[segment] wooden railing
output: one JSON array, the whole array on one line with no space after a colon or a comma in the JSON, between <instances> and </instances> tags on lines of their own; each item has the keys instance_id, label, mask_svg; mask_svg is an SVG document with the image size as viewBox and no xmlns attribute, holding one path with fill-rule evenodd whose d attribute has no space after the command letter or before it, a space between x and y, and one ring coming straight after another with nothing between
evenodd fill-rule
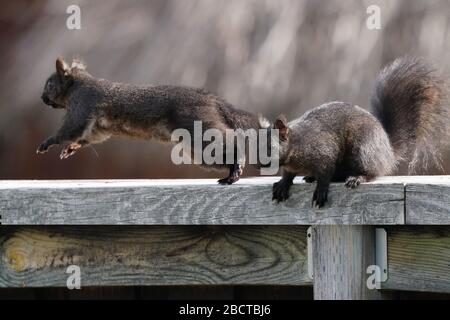
<instances>
[{"instance_id":1,"label":"wooden railing","mask_svg":"<svg viewBox=\"0 0 450 320\"><path fill-rule=\"evenodd\" d=\"M234 186L220 186L210 180L27 181L0 181L0 287L66 287L68 265L75 265L80 267L82 286L215 285L267 284L275 285L313 286L316 299L379 299L387 289L438 292L450 292L450 177L435 176L430 177L388 177L362 185L357 190L348 190L341 184L333 184L330 190L329 201L324 209L311 208L311 198L314 187L297 180L291 191L291 197L287 202L279 204L272 202L271 186L278 178L243 179ZM386 280L381 282L381 289L368 289L367 280L371 274L368 267L377 265L376 255L387 254ZM383 228L387 235L387 246L375 238L376 228Z\"/></svg>"}]
</instances>

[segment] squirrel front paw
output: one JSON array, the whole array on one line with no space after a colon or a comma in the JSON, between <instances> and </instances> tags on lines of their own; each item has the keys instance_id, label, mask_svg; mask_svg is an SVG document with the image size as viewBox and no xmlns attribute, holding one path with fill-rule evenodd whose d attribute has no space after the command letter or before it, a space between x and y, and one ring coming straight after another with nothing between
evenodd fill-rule
<instances>
[{"instance_id":1,"label":"squirrel front paw","mask_svg":"<svg viewBox=\"0 0 450 320\"><path fill-rule=\"evenodd\" d=\"M37 149L36 152L36 154L43 154L47 152L48 152L48 150L50 146L47 142L46 140L45 142L41 143Z\"/></svg>"},{"instance_id":2,"label":"squirrel front paw","mask_svg":"<svg viewBox=\"0 0 450 320\"><path fill-rule=\"evenodd\" d=\"M289 198L289 191L292 184L293 183L288 183L282 179L278 182L274 183L273 188L273 195L272 199L274 202L274 199L278 203L285 201Z\"/></svg>"},{"instance_id":3,"label":"squirrel front paw","mask_svg":"<svg viewBox=\"0 0 450 320\"><path fill-rule=\"evenodd\" d=\"M58 144L58 140L52 136L48 138L44 141L44 142L40 144L36 151L37 154L41 154L46 153L51 146Z\"/></svg>"}]
</instances>

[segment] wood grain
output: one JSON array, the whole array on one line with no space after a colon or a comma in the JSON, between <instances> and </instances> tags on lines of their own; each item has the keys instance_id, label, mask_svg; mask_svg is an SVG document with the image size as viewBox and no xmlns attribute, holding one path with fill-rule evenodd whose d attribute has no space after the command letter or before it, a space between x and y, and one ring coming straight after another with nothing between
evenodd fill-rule
<instances>
[{"instance_id":1,"label":"wood grain","mask_svg":"<svg viewBox=\"0 0 450 320\"><path fill-rule=\"evenodd\" d=\"M8 225L136 225L275 225L298 224L302 225L317 224L404 224L404 187L402 183L386 182L364 184L355 190L349 190L341 184L333 184L330 189L328 205L323 209L316 209L311 207L311 200L315 185L296 182L291 191L291 197L287 202L279 204L272 202L272 184L277 181L278 177L245 179L232 186L220 186L211 180L182 180L160 181L156 180L116 181L6 181L0 182L0 210L2 214L2 223Z\"/></svg>"},{"instance_id":2,"label":"wood grain","mask_svg":"<svg viewBox=\"0 0 450 320\"><path fill-rule=\"evenodd\" d=\"M415 291L442 292L450 293L450 226L435 226L431 227L417 226L404 226L400 227L387 227L388 241L388 281L381 286L384 289Z\"/></svg>"},{"instance_id":3,"label":"wood grain","mask_svg":"<svg viewBox=\"0 0 450 320\"><path fill-rule=\"evenodd\" d=\"M375 246L374 227L366 226L316 226L312 228L313 257L314 275L314 300L348 300L379 299L381 295L377 289L369 290L366 285L367 274L366 271L368 266L375 264Z\"/></svg>"},{"instance_id":4,"label":"wood grain","mask_svg":"<svg viewBox=\"0 0 450 320\"><path fill-rule=\"evenodd\" d=\"M123 286L226 284L251 284L306 285L311 283L307 276L306 249L306 227L290 226L266 227L262 226L244 227L205 227L199 226L181 227L135 226L83 227L2 227L0 235L0 287L65 287L68 275L64 272L68 266L74 264L81 268L81 286Z\"/></svg>"},{"instance_id":5,"label":"wood grain","mask_svg":"<svg viewBox=\"0 0 450 320\"><path fill-rule=\"evenodd\" d=\"M450 180L448 183L432 184L428 183L420 184L406 184L406 224L432 225L438 224L445 225L450 225Z\"/></svg>"}]
</instances>

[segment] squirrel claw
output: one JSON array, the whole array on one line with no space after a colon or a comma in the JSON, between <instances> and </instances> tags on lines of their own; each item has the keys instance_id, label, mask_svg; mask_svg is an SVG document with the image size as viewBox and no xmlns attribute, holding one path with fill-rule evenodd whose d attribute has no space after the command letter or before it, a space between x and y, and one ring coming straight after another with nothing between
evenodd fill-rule
<instances>
[{"instance_id":1,"label":"squirrel claw","mask_svg":"<svg viewBox=\"0 0 450 320\"><path fill-rule=\"evenodd\" d=\"M232 168L234 169L230 171L230 175L228 177L221 179L220 179L217 181L219 185L230 185L236 182L240 179L240 175L241 175L243 170L242 170L241 166L237 166L237 168Z\"/></svg>"},{"instance_id":2,"label":"squirrel claw","mask_svg":"<svg viewBox=\"0 0 450 320\"><path fill-rule=\"evenodd\" d=\"M77 143L72 143L64 148L61 153L60 155L60 159L66 159L75 154L78 149L81 148L81 145Z\"/></svg>"},{"instance_id":3,"label":"squirrel claw","mask_svg":"<svg viewBox=\"0 0 450 320\"><path fill-rule=\"evenodd\" d=\"M222 179L217 180L217 183L223 186L232 184L239 180L239 176L237 175L233 175Z\"/></svg>"},{"instance_id":4,"label":"squirrel claw","mask_svg":"<svg viewBox=\"0 0 450 320\"><path fill-rule=\"evenodd\" d=\"M287 200L289 197L289 191L291 184L283 181L280 181L273 184L273 194L272 201L277 201L277 203L283 202Z\"/></svg>"},{"instance_id":5,"label":"squirrel claw","mask_svg":"<svg viewBox=\"0 0 450 320\"><path fill-rule=\"evenodd\" d=\"M348 188L353 189L357 188L361 183L362 182L360 177L353 177L351 176L347 178L345 182L345 186Z\"/></svg>"},{"instance_id":6,"label":"squirrel claw","mask_svg":"<svg viewBox=\"0 0 450 320\"><path fill-rule=\"evenodd\" d=\"M227 178L220 179L217 181L219 185L231 185L232 183L231 184L230 179L229 177L225 177Z\"/></svg>"},{"instance_id":7,"label":"squirrel claw","mask_svg":"<svg viewBox=\"0 0 450 320\"><path fill-rule=\"evenodd\" d=\"M328 194L328 190L325 190L321 192L316 189L314 192L312 202L312 206L313 208L317 208L319 209L325 206L325 204L327 201Z\"/></svg>"},{"instance_id":8,"label":"squirrel claw","mask_svg":"<svg viewBox=\"0 0 450 320\"><path fill-rule=\"evenodd\" d=\"M239 176L233 176L235 175L227 177L226 178L220 179L217 181L219 185L230 185L238 181L239 180Z\"/></svg>"},{"instance_id":9,"label":"squirrel claw","mask_svg":"<svg viewBox=\"0 0 450 320\"><path fill-rule=\"evenodd\" d=\"M37 154L43 154L47 152L48 151L48 147L44 144L42 144L37 148L36 153Z\"/></svg>"}]
</instances>

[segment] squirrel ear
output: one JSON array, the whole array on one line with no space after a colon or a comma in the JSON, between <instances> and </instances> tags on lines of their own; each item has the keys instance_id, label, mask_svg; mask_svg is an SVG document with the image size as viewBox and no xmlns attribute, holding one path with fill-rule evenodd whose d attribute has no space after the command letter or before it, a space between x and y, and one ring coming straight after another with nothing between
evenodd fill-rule
<instances>
[{"instance_id":1,"label":"squirrel ear","mask_svg":"<svg viewBox=\"0 0 450 320\"><path fill-rule=\"evenodd\" d=\"M71 69L75 68L81 70L86 70L86 66L84 62L83 62L81 58L77 57L75 58L74 58L71 65Z\"/></svg>"},{"instance_id":2,"label":"squirrel ear","mask_svg":"<svg viewBox=\"0 0 450 320\"><path fill-rule=\"evenodd\" d=\"M287 120L285 116L283 115L281 115L275 120L274 125L274 129L278 129L279 131L279 136L282 141L286 141L288 137L289 129L287 124Z\"/></svg>"},{"instance_id":3,"label":"squirrel ear","mask_svg":"<svg viewBox=\"0 0 450 320\"><path fill-rule=\"evenodd\" d=\"M64 76L68 73L70 69L69 67L62 57L58 57L56 61L56 70L59 75Z\"/></svg>"},{"instance_id":4,"label":"squirrel ear","mask_svg":"<svg viewBox=\"0 0 450 320\"><path fill-rule=\"evenodd\" d=\"M271 124L265 117L260 114L258 114L258 117L259 127L262 129L270 128Z\"/></svg>"}]
</instances>

